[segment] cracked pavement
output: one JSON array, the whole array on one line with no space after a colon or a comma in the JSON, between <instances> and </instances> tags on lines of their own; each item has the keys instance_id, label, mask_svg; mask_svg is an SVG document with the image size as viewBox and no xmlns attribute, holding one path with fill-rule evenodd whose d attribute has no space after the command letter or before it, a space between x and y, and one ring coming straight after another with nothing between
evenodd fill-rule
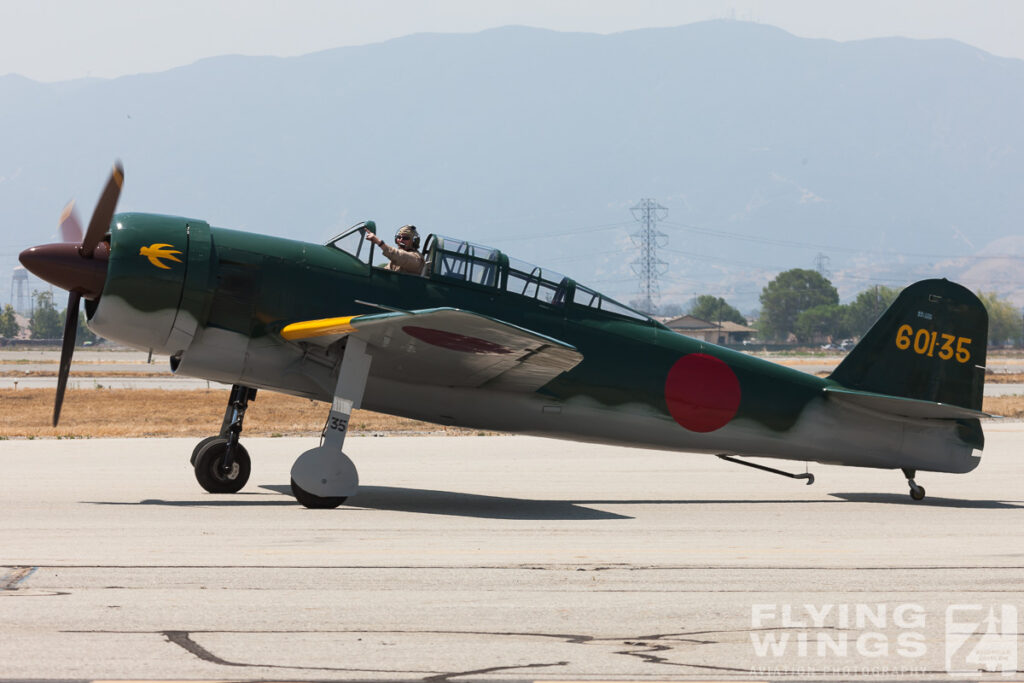
<instances>
[{"instance_id":1,"label":"cracked pavement","mask_svg":"<svg viewBox=\"0 0 1024 683\"><path fill-rule=\"evenodd\" d=\"M811 487L702 456L642 451L518 437L351 438L349 446L366 487L346 507L325 511L303 510L285 492L290 463L309 439L246 439L254 463L251 484L237 496L201 492L188 465L192 440L7 441L1 445L3 514L0 518L0 679L421 680L425 681L618 679L637 680L760 680L818 670L817 678L881 680L868 670L905 671L894 679L947 681L946 610L953 604L1014 605L1024 617L1024 471L1017 456L1024 444L1024 423L990 426L982 466L969 476L919 474L930 495L921 505L910 502L900 473L811 466L818 482ZM862 621L839 619L839 607L873 609ZM757 644L792 637L777 651ZM913 619L897 617L901 604Z\"/></svg>"}]
</instances>

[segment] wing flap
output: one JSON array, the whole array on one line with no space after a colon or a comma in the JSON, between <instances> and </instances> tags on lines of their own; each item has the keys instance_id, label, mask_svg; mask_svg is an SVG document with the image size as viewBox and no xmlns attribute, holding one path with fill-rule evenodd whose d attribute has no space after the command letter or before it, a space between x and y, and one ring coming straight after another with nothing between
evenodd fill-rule
<instances>
[{"instance_id":1,"label":"wing flap","mask_svg":"<svg viewBox=\"0 0 1024 683\"><path fill-rule=\"evenodd\" d=\"M487 387L494 390L520 392L534 391L558 375L576 366L583 357L572 345L539 333L486 316L453 308L437 308L424 310L332 318L292 323L281 330L281 337L291 342L312 344L327 347L349 335L365 341L374 360L370 375L411 383L466 387Z\"/></svg>"}]
</instances>

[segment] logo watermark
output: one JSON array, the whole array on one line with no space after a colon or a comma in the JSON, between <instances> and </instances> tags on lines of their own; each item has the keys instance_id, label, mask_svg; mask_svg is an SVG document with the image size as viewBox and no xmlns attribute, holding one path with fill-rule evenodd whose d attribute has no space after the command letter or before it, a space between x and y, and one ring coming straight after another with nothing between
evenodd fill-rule
<instances>
[{"instance_id":1,"label":"logo watermark","mask_svg":"<svg viewBox=\"0 0 1024 683\"><path fill-rule=\"evenodd\" d=\"M763 676L801 676L846 675L901 677L936 672L944 661L945 671L953 675L988 673L1015 674L1018 669L1018 611L1012 604L952 604L942 612L931 614L918 603L853 603L795 604L763 603L751 605L751 649L759 664L751 669L751 674Z\"/></svg>"},{"instance_id":2,"label":"logo watermark","mask_svg":"<svg viewBox=\"0 0 1024 683\"><path fill-rule=\"evenodd\" d=\"M948 673L998 672L1008 675L1016 673L1018 668L1018 619L1016 606L1007 604L993 605L969 604L956 604L947 607L945 613L946 636L945 641L945 665Z\"/></svg>"}]
</instances>

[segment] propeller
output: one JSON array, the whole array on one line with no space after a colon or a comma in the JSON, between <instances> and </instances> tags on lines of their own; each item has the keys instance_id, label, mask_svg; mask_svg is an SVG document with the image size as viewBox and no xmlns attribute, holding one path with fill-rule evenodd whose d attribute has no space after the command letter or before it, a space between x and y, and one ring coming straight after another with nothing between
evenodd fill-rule
<instances>
[{"instance_id":1,"label":"propeller","mask_svg":"<svg viewBox=\"0 0 1024 683\"><path fill-rule=\"evenodd\" d=\"M83 233L80 220L75 209L75 203L72 199L63 209L59 223L61 236L63 242L80 243L83 237Z\"/></svg>"},{"instance_id":2,"label":"propeller","mask_svg":"<svg viewBox=\"0 0 1024 683\"><path fill-rule=\"evenodd\" d=\"M82 298L93 300L98 299L105 284L109 246L102 240L108 230L115 212L124 177L123 167L119 161L114 165L109 179L97 203L84 236L72 202L65 207L60 220L60 230L63 242L32 247L22 252L18 257L26 269L42 279L69 291L52 424L55 428L58 424L72 359L79 318L79 306Z\"/></svg>"}]
</instances>

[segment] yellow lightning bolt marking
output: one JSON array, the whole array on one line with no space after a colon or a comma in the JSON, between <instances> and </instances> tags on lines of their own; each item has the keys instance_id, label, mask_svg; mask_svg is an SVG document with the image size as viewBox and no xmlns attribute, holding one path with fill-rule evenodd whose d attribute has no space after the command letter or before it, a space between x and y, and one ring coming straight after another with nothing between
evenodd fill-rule
<instances>
[{"instance_id":1,"label":"yellow lightning bolt marking","mask_svg":"<svg viewBox=\"0 0 1024 683\"><path fill-rule=\"evenodd\" d=\"M146 247L141 247L139 254L147 257L153 265L163 269L170 269L170 267L158 259L167 259L181 263L182 261L174 255L183 253L173 249L173 245L164 243L156 243Z\"/></svg>"}]
</instances>

